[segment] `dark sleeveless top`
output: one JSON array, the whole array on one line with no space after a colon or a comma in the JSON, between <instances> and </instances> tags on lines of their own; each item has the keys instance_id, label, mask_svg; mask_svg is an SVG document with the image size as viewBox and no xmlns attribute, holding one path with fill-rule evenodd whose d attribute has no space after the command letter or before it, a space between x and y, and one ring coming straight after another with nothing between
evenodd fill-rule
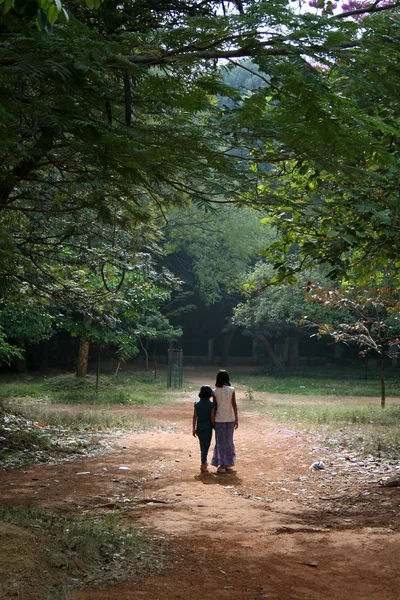
<instances>
[{"instance_id":1,"label":"dark sleeveless top","mask_svg":"<svg viewBox=\"0 0 400 600\"><path fill-rule=\"evenodd\" d=\"M213 402L208 398L200 398L200 400L194 403L194 407L197 415L197 419L196 430L200 431L211 430L212 428L211 416L211 412L214 407Z\"/></svg>"}]
</instances>

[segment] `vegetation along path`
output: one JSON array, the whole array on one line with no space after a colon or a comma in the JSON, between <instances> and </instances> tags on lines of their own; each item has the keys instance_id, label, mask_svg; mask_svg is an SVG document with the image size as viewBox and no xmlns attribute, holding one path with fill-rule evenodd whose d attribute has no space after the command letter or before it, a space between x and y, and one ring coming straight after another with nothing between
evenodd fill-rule
<instances>
[{"instance_id":1,"label":"vegetation along path","mask_svg":"<svg viewBox=\"0 0 400 600\"><path fill-rule=\"evenodd\" d=\"M125 524L149 533L164 550L163 567L121 581L110 573L98 586L86 585L85 563L78 563L77 585L70 593L73 600L112 600L141 599L145 600L229 598L236 599L321 600L394 600L399 598L400 548L399 488L387 484L392 473L378 460L357 458L340 448L334 452L322 447L314 436L268 420L251 408L251 401L239 387L240 425L235 437L238 458L234 473L217 475L212 467L207 474L199 474L199 445L190 433L193 401L202 378L195 377L192 393L178 394L174 402L165 406L141 407L139 411L160 425L143 432L121 436L109 454L62 463L9 470L2 474L0 491L2 506L24 506L69 511L73 509L86 515L119 512ZM26 556L34 539L16 540L14 530L2 530L2 538L10 540L0 553L0 569L7 565L16 576L21 563L51 578L51 568L43 569L45 548L35 547L30 564ZM323 459L326 469L314 472L309 469L312 462ZM20 598L40 598L27 588ZM8 587L0 598L13 597Z\"/></svg>"}]
</instances>

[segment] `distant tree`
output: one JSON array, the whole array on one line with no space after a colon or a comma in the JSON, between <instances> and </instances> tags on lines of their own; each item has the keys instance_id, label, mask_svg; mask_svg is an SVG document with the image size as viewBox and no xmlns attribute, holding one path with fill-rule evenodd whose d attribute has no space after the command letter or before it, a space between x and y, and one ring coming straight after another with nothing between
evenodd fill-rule
<instances>
[{"instance_id":1,"label":"distant tree","mask_svg":"<svg viewBox=\"0 0 400 600\"><path fill-rule=\"evenodd\" d=\"M170 211L165 229L164 251L166 264L184 281L184 288L196 293L198 306L205 305L205 325L211 338L222 338L221 362L227 365L230 343L237 328L230 321L232 309L242 297L238 284L242 278L242 274L255 264L264 245L273 240L275 235L274 231L260 224L261 215L258 211L232 205L221 205L217 209L206 210L193 204L183 209ZM218 318L213 317L218 313Z\"/></svg>"},{"instance_id":2,"label":"distant tree","mask_svg":"<svg viewBox=\"0 0 400 600\"><path fill-rule=\"evenodd\" d=\"M263 246L274 239L273 230L261 225L260 220L262 215L258 212L245 207L228 206L222 205L216 209L207 211L192 204L184 209L171 211L168 215L168 222L165 228L164 250L167 255L167 264L185 280L190 280L192 289L197 291L206 305L216 303L230 293L237 292L237 283L243 272L256 262Z\"/></svg>"},{"instance_id":3,"label":"distant tree","mask_svg":"<svg viewBox=\"0 0 400 600\"><path fill-rule=\"evenodd\" d=\"M298 367L299 351L299 335L301 331L306 332L302 325L302 317L307 306L304 295L310 273L300 273L296 282L292 283L285 281L275 285L268 285L274 274L273 265L260 261L253 270L247 274L243 284L243 290L248 296L246 301L238 304L234 310L232 322L236 325L240 326L258 340L265 349L267 356L274 366L280 366L281 362L274 352L272 340L278 336L286 335L289 341L288 356L288 366L294 368Z\"/></svg>"},{"instance_id":4,"label":"distant tree","mask_svg":"<svg viewBox=\"0 0 400 600\"><path fill-rule=\"evenodd\" d=\"M361 349L360 355L365 355L372 350L380 355L381 403L381 407L384 408L386 395L385 388L385 358L399 356L400 332L400 298L397 290L387 286L370 289L352 287L333 289L325 289L316 284L311 284L305 297L309 302L318 304L331 309L332 313L339 312L345 316L345 320L334 324L326 320L316 320L306 317L305 321L313 326L318 327L319 334L329 335L337 342L357 344Z\"/></svg>"},{"instance_id":5,"label":"distant tree","mask_svg":"<svg viewBox=\"0 0 400 600\"><path fill-rule=\"evenodd\" d=\"M145 314L157 312L159 307L169 299L171 293L179 284L176 278L166 270L156 269L150 255L136 255L136 269L127 273L124 277L109 265L103 276L107 278L107 286L110 291L106 302L83 312L71 309L67 304L59 312L57 316L58 327L69 332L73 337L77 337L80 341L76 373L78 377L84 377L87 373L90 343L96 343L99 354L105 345L110 345L123 348L122 353L125 359L130 351L130 358L137 353L132 344L136 339L136 333L132 338L132 334ZM98 280L91 283L93 288L102 286L102 282ZM113 291L112 283L117 284Z\"/></svg>"}]
</instances>

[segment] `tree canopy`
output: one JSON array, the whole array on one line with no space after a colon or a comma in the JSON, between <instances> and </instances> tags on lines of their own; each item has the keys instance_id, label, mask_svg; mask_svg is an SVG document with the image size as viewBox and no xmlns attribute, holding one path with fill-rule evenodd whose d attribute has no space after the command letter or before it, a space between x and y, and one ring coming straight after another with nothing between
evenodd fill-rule
<instances>
[{"instance_id":1,"label":"tree canopy","mask_svg":"<svg viewBox=\"0 0 400 600\"><path fill-rule=\"evenodd\" d=\"M332 2L318 3L317 10L305 10L301 3L276 0L272 2L199 0L87 1L86 5L70 0L4 0L0 5L0 279L3 295L40 297L44 303L61 302L80 312L114 313L120 301L119 286L127 273L140 272L143 252L156 257L160 247L160 233L171 208L235 203L260 209L281 234L268 252L282 278L309 264L326 263L333 277L367 277L379 270L398 276L398 169L399 19L397 2L362 3L333 10ZM222 73L238 67L252 79L240 87ZM297 252L300 261L294 268L290 262ZM108 285L106 272L113 274Z\"/></svg>"}]
</instances>

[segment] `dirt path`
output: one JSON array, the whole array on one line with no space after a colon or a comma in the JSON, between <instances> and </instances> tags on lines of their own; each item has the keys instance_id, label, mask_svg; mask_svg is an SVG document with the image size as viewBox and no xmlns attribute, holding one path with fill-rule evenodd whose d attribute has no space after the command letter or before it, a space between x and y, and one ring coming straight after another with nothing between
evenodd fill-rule
<instances>
[{"instance_id":1,"label":"dirt path","mask_svg":"<svg viewBox=\"0 0 400 600\"><path fill-rule=\"evenodd\" d=\"M356 464L350 470L346 454L325 455L312 438L264 419L259 414L245 410L244 392L239 390L240 427L235 436L238 459L233 474L216 475L213 468L208 474L199 475L199 452L197 442L191 435L192 395L168 406L142 408L140 412L163 423L164 428L120 438L112 455L56 465L39 466L3 473L0 486L0 496L3 504L70 508L76 505L91 510L101 510L123 500L126 522L155 533L168 546L170 553L162 573L143 579L133 579L106 589L89 589L77 591L73 600L158 600L177 599L202 600L214 599L339 600L398 600L400 596L398 581L400 574L400 492L398 488L380 488L376 483L383 474L371 468L370 480L359 483ZM322 457L329 468L311 474L309 465Z\"/></svg>"}]
</instances>

